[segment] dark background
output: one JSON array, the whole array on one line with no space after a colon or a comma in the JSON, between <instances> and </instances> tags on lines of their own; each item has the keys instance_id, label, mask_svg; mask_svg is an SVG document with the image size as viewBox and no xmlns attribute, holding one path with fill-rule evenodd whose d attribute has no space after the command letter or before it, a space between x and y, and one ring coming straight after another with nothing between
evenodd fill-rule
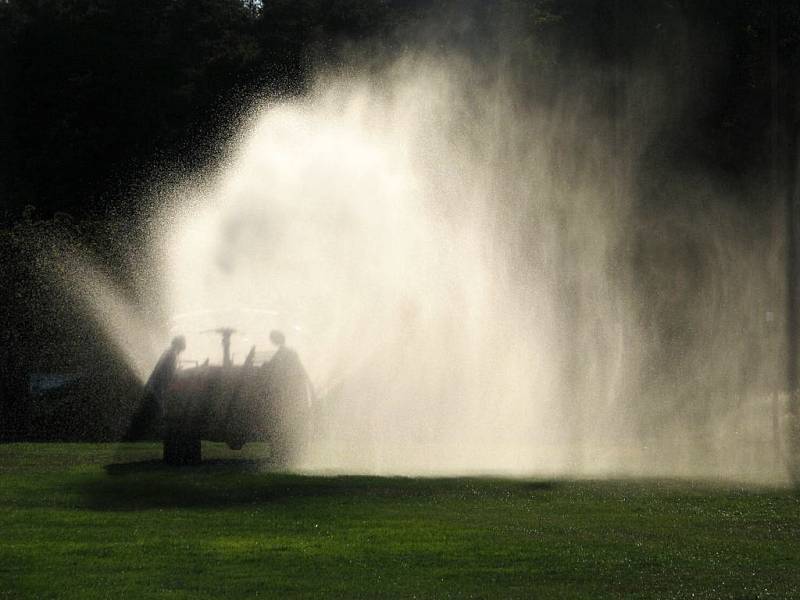
<instances>
[{"instance_id":1,"label":"dark background","mask_svg":"<svg viewBox=\"0 0 800 600\"><path fill-rule=\"evenodd\" d=\"M158 208L158 190L177 180L217 164L245 111L256 102L302 94L316 66L333 66L346 59L352 48L374 47L388 57L419 44L455 47L479 60L502 50L505 27L514 22L513 35L550 48L544 68L551 72L572 64L625 69L647 57L671 81L693 88L694 102L675 116L647 150L649 161L699 173L734 188L757 181L776 181L780 193L736 197L755 213L784 200L795 154L792 134L796 129L796 84L800 71L800 3L763 0L666 0L436 1L406 0L109 0L0 0L0 249L2 253L0 339L0 438L110 439L118 435L124 416L109 414L106 398L95 398L94 403L58 402L62 409L46 423L31 421L28 376L34 372L74 372L98 364L107 379L125 383L123 395L136 396L136 380L97 340L99 336L88 321L79 319L59 288L36 277L32 257L68 237L97 252L110 276L124 289L143 243L142 232ZM64 323L71 323L69 336L60 335ZM76 387L72 399L86 396Z\"/></svg>"}]
</instances>

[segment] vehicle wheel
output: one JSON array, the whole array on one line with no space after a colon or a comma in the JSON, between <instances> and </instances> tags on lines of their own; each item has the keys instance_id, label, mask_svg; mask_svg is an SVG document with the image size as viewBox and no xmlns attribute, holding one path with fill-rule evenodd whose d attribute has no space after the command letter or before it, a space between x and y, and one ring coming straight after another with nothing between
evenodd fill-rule
<instances>
[{"instance_id":1,"label":"vehicle wheel","mask_svg":"<svg viewBox=\"0 0 800 600\"><path fill-rule=\"evenodd\" d=\"M202 460L202 449L201 440L197 438L177 437L166 438L163 442L163 460L166 464L178 466L199 464Z\"/></svg>"},{"instance_id":2,"label":"vehicle wheel","mask_svg":"<svg viewBox=\"0 0 800 600\"><path fill-rule=\"evenodd\" d=\"M245 442L240 440L235 440L231 441L227 442L228 447L232 450L238 451L242 449L245 444Z\"/></svg>"}]
</instances>

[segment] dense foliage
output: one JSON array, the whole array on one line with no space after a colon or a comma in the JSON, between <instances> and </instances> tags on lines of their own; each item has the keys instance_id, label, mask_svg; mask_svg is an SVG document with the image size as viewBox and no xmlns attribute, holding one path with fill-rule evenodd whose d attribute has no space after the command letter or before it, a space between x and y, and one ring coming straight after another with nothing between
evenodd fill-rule
<instances>
[{"instance_id":1,"label":"dense foliage","mask_svg":"<svg viewBox=\"0 0 800 600\"><path fill-rule=\"evenodd\" d=\"M398 50L411 40L416 29L436 41L493 49L491 28L512 13L523 13L525 26L542 37L542 30L558 38L562 56L580 54L588 60L627 65L636 55L656 54L677 78L702 87L706 103L684 123L672 156L688 156L734 173L761 161L775 91L785 92L794 78L785 70L796 65L800 20L795 2L778 3L774 15L767 0L698 3L655 0L641 3L588 0L473 2L428 2L405 0L280 0L265 2L234 0L145 0L137 3L108 0L10 0L0 4L0 171L0 194L5 221L17 219L26 205L36 205L45 215L62 210L79 215L105 213L110 204L132 214L142 189L164 172L195 169L214 161L242 109L258 97L297 93L308 83L309 65L336 61L336 53L350 43L371 40ZM776 80L772 68L776 57L782 71ZM449 27L458 15L459 25Z\"/></svg>"}]
</instances>

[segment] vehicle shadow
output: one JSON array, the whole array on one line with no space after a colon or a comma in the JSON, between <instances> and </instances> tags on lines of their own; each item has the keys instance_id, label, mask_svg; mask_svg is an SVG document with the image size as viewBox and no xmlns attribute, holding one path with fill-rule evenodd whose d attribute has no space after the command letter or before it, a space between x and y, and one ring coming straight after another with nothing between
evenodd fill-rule
<instances>
[{"instance_id":1,"label":"vehicle shadow","mask_svg":"<svg viewBox=\"0 0 800 600\"><path fill-rule=\"evenodd\" d=\"M217 459L205 460L198 465L177 467L166 464L162 459L150 459L133 462L109 464L104 467L105 472L111 477L138 475L152 473L210 473L218 471L231 473L238 472L263 472L270 469L271 464L268 460L246 459Z\"/></svg>"},{"instance_id":2,"label":"vehicle shadow","mask_svg":"<svg viewBox=\"0 0 800 600\"><path fill-rule=\"evenodd\" d=\"M245 505L306 501L316 498L347 498L354 501L388 499L444 497L448 496L467 497L518 494L534 494L550 491L560 484L552 481L524 481L475 477L463 478L423 478L335 475L311 475L272 471L268 462L255 460L220 459L207 461L195 466L173 467L156 460L109 464L102 475L84 480L78 489L87 508L100 511L132 511L163 508L221 508Z\"/></svg>"}]
</instances>

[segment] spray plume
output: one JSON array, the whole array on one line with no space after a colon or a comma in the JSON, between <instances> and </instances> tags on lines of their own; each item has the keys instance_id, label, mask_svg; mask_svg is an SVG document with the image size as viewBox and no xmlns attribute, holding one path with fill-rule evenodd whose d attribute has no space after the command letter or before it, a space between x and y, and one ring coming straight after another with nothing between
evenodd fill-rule
<instances>
[{"instance_id":1,"label":"spray plume","mask_svg":"<svg viewBox=\"0 0 800 600\"><path fill-rule=\"evenodd\" d=\"M148 309L130 301L79 251L62 252L53 273L83 302L141 380L172 334L188 336L187 359L220 359L218 338L201 332L225 326L237 329L230 351L239 363L252 346L267 350L270 329L281 329L301 356L318 392L317 421L297 467L330 471L410 474L467 473L694 476L782 484L787 397L781 392L783 235L778 214L766 209L756 218L729 200L744 195L717 189L700 177L688 182L665 166L654 170L645 155L672 115L660 99L678 96L651 70L605 73L577 68L530 83L508 60L488 66L455 55L410 57L381 68L352 69L320 76L310 94L255 109L219 171L175 191L151 234L153 261L143 268L142 286L161 291ZM612 80L613 102L605 101Z\"/></svg>"}]
</instances>

